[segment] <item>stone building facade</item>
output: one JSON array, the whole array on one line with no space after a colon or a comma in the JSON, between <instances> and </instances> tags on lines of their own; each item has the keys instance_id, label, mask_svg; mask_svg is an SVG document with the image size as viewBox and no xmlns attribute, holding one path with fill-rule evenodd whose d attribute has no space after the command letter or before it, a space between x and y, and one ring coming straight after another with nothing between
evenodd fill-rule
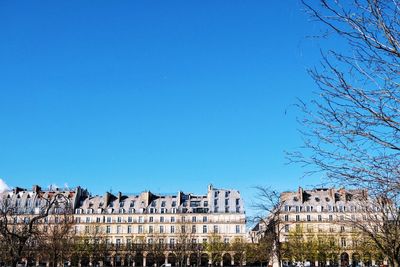
<instances>
[{"instance_id":1,"label":"stone building facade","mask_svg":"<svg viewBox=\"0 0 400 267\"><path fill-rule=\"evenodd\" d=\"M284 243L289 241L291 233L301 231L306 236L314 237L323 236L330 238L335 241L335 246L339 247L337 258L334 262L312 262L311 265L350 266L348 265L358 266L362 265L369 266L377 264L376 260L372 257L366 257L362 260L358 252L354 250L358 242L359 232L350 222L357 219L362 220L367 220L363 211L363 204L368 197L367 190L360 189L346 190L348 189L319 188L308 190L299 187L297 191L293 192L283 192L280 196L279 227L278 231L280 241ZM263 225L261 224L255 227L251 234L253 239L257 240L259 234L263 232Z\"/></svg>"},{"instance_id":2,"label":"stone building facade","mask_svg":"<svg viewBox=\"0 0 400 267\"><path fill-rule=\"evenodd\" d=\"M44 190L35 185L32 190L17 188L2 193L2 198L19 207L19 217L23 220L38 212L41 199L49 197L60 192L67 197L73 211L73 231L75 236L85 237L101 236L112 249L106 260L96 261L89 256L70 260L68 264L83 266L105 265L122 266L153 266L155 262L155 251L149 251L148 247L155 243L161 244L164 250L161 255L162 263L177 264L176 246L183 242L190 244L188 254L185 260L185 265L208 265L212 263L212 254L204 248L206 243L212 242L211 238L218 237L222 243L229 244L237 238L244 240L247 236L244 203L239 191L231 189L219 189L209 185L206 193L202 195L180 192L173 195L158 195L148 191L137 194L127 195L121 193L113 194L108 192L103 195L90 195L88 191L80 187L70 190L55 188ZM234 265L234 251L223 251L219 265ZM141 247L140 255L136 252L132 254L130 248L134 246ZM54 215L50 215L48 220L41 222L45 224L51 222Z\"/></svg>"}]
</instances>

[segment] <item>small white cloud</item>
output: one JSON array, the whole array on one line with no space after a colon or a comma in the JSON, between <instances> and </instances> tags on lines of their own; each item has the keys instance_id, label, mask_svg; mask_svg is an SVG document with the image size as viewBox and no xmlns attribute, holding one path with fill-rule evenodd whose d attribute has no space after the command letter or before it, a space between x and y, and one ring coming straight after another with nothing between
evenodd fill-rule
<instances>
[{"instance_id":1,"label":"small white cloud","mask_svg":"<svg viewBox=\"0 0 400 267\"><path fill-rule=\"evenodd\" d=\"M10 187L6 184L4 180L0 178L0 193L10 189Z\"/></svg>"}]
</instances>

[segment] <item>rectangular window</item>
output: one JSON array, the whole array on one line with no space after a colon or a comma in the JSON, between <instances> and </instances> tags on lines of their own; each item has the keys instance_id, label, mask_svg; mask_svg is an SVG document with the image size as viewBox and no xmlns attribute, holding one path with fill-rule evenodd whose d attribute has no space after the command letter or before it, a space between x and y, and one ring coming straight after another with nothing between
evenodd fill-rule
<instances>
[{"instance_id":1,"label":"rectangular window","mask_svg":"<svg viewBox=\"0 0 400 267\"><path fill-rule=\"evenodd\" d=\"M175 233L175 226L171 225L173 226L170 226L170 233Z\"/></svg>"},{"instance_id":2,"label":"rectangular window","mask_svg":"<svg viewBox=\"0 0 400 267\"><path fill-rule=\"evenodd\" d=\"M107 234L111 233L111 226L107 225L109 226L106 226L106 232Z\"/></svg>"},{"instance_id":3,"label":"rectangular window","mask_svg":"<svg viewBox=\"0 0 400 267\"><path fill-rule=\"evenodd\" d=\"M318 221L322 221L322 215L318 215Z\"/></svg>"},{"instance_id":4,"label":"rectangular window","mask_svg":"<svg viewBox=\"0 0 400 267\"><path fill-rule=\"evenodd\" d=\"M121 232L121 227L119 224L117 227L117 234L120 234Z\"/></svg>"},{"instance_id":5,"label":"rectangular window","mask_svg":"<svg viewBox=\"0 0 400 267\"><path fill-rule=\"evenodd\" d=\"M160 233L164 233L164 226L160 226L159 231Z\"/></svg>"},{"instance_id":6,"label":"rectangular window","mask_svg":"<svg viewBox=\"0 0 400 267\"><path fill-rule=\"evenodd\" d=\"M289 215L285 215L284 217L284 221L289 221Z\"/></svg>"},{"instance_id":7,"label":"rectangular window","mask_svg":"<svg viewBox=\"0 0 400 267\"><path fill-rule=\"evenodd\" d=\"M286 225L284 226L285 232L289 232L289 225Z\"/></svg>"},{"instance_id":8,"label":"rectangular window","mask_svg":"<svg viewBox=\"0 0 400 267\"><path fill-rule=\"evenodd\" d=\"M138 228L138 233L141 234L143 233L143 225L139 225Z\"/></svg>"},{"instance_id":9,"label":"rectangular window","mask_svg":"<svg viewBox=\"0 0 400 267\"><path fill-rule=\"evenodd\" d=\"M192 222L195 223L196 221L196 217L194 215L192 218Z\"/></svg>"},{"instance_id":10,"label":"rectangular window","mask_svg":"<svg viewBox=\"0 0 400 267\"><path fill-rule=\"evenodd\" d=\"M236 227L235 231L236 230L237 235L238 234L240 233L240 225L236 225L235 229Z\"/></svg>"},{"instance_id":11,"label":"rectangular window","mask_svg":"<svg viewBox=\"0 0 400 267\"><path fill-rule=\"evenodd\" d=\"M149 233L153 233L153 226L149 226Z\"/></svg>"},{"instance_id":12,"label":"rectangular window","mask_svg":"<svg viewBox=\"0 0 400 267\"><path fill-rule=\"evenodd\" d=\"M151 215L149 218L149 222L153 222L153 217Z\"/></svg>"},{"instance_id":13,"label":"rectangular window","mask_svg":"<svg viewBox=\"0 0 400 267\"><path fill-rule=\"evenodd\" d=\"M132 217L128 217L128 223L132 223Z\"/></svg>"},{"instance_id":14,"label":"rectangular window","mask_svg":"<svg viewBox=\"0 0 400 267\"><path fill-rule=\"evenodd\" d=\"M194 225L192 225L192 233L196 233L196 226Z\"/></svg>"},{"instance_id":15,"label":"rectangular window","mask_svg":"<svg viewBox=\"0 0 400 267\"><path fill-rule=\"evenodd\" d=\"M346 247L347 243L346 245L346 239L345 238L341 238L341 247Z\"/></svg>"},{"instance_id":16,"label":"rectangular window","mask_svg":"<svg viewBox=\"0 0 400 267\"><path fill-rule=\"evenodd\" d=\"M203 233L207 233L207 225L203 225Z\"/></svg>"},{"instance_id":17,"label":"rectangular window","mask_svg":"<svg viewBox=\"0 0 400 267\"><path fill-rule=\"evenodd\" d=\"M127 228L127 232L128 234L132 233L132 226L129 225Z\"/></svg>"},{"instance_id":18,"label":"rectangular window","mask_svg":"<svg viewBox=\"0 0 400 267\"><path fill-rule=\"evenodd\" d=\"M174 223L175 221L175 217L171 217L171 222Z\"/></svg>"},{"instance_id":19,"label":"rectangular window","mask_svg":"<svg viewBox=\"0 0 400 267\"><path fill-rule=\"evenodd\" d=\"M296 215L296 221L300 221L300 215Z\"/></svg>"},{"instance_id":20,"label":"rectangular window","mask_svg":"<svg viewBox=\"0 0 400 267\"><path fill-rule=\"evenodd\" d=\"M164 222L164 217L162 215L160 218L160 222Z\"/></svg>"},{"instance_id":21,"label":"rectangular window","mask_svg":"<svg viewBox=\"0 0 400 267\"><path fill-rule=\"evenodd\" d=\"M307 221L311 221L311 216L309 215L307 215Z\"/></svg>"},{"instance_id":22,"label":"rectangular window","mask_svg":"<svg viewBox=\"0 0 400 267\"><path fill-rule=\"evenodd\" d=\"M229 199L225 199L225 205L228 206L229 204Z\"/></svg>"},{"instance_id":23,"label":"rectangular window","mask_svg":"<svg viewBox=\"0 0 400 267\"><path fill-rule=\"evenodd\" d=\"M218 233L218 225L214 225L213 229L214 231L214 233Z\"/></svg>"},{"instance_id":24,"label":"rectangular window","mask_svg":"<svg viewBox=\"0 0 400 267\"><path fill-rule=\"evenodd\" d=\"M208 221L208 217L207 216L203 216L203 222L207 222Z\"/></svg>"}]
</instances>

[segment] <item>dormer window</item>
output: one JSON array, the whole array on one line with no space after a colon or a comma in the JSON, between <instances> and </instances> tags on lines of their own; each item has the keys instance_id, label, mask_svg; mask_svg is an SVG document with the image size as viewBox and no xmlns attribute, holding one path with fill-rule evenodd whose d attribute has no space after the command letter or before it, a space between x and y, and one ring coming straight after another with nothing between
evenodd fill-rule
<instances>
[{"instance_id":1,"label":"dormer window","mask_svg":"<svg viewBox=\"0 0 400 267\"><path fill-rule=\"evenodd\" d=\"M166 205L166 201L162 201L161 203L161 207L165 207Z\"/></svg>"},{"instance_id":2,"label":"dormer window","mask_svg":"<svg viewBox=\"0 0 400 267\"><path fill-rule=\"evenodd\" d=\"M135 209L134 208L130 208L129 211L129 213L135 213Z\"/></svg>"},{"instance_id":3,"label":"dormer window","mask_svg":"<svg viewBox=\"0 0 400 267\"><path fill-rule=\"evenodd\" d=\"M155 207L156 206L156 202L154 200L151 204L152 207Z\"/></svg>"},{"instance_id":4,"label":"dormer window","mask_svg":"<svg viewBox=\"0 0 400 267\"><path fill-rule=\"evenodd\" d=\"M123 201L119 203L119 206L120 208L124 207L124 202Z\"/></svg>"},{"instance_id":5,"label":"dormer window","mask_svg":"<svg viewBox=\"0 0 400 267\"><path fill-rule=\"evenodd\" d=\"M112 203L111 201L109 204L109 207L113 207L114 205L113 201Z\"/></svg>"},{"instance_id":6,"label":"dormer window","mask_svg":"<svg viewBox=\"0 0 400 267\"><path fill-rule=\"evenodd\" d=\"M172 207L176 207L176 201L172 201Z\"/></svg>"},{"instance_id":7,"label":"dormer window","mask_svg":"<svg viewBox=\"0 0 400 267\"><path fill-rule=\"evenodd\" d=\"M135 204L135 201L131 201L130 203L130 207L133 208Z\"/></svg>"},{"instance_id":8,"label":"dormer window","mask_svg":"<svg viewBox=\"0 0 400 267\"><path fill-rule=\"evenodd\" d=\"M125 210L122 208L120 208L119 211L119 213L123 214L124 212L125 214Z\"/></svg>"}]
</instances>

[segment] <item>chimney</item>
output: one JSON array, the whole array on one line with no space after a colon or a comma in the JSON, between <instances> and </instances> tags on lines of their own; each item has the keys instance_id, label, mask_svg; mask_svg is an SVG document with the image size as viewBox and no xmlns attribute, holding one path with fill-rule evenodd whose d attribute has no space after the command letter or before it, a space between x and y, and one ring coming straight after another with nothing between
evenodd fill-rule
<instances>
[{"instance_id":1,"label":"chimney","mask_svg":"<svg viewBox=\"0 0 400 267\"><path fill-rule=\"evenodd\" d=\"M300 200L300 202L304 203L303 202L303 195L304 191L302 187L299 187L298 192L298 196Z\"/></svg>"},{"instance_id":2,"label":"chimney","mask_svg":"<svg viewBox=\"0 0 400 267\"><path fill-rule=\"evenodd\" d=\"M105 193L103 199L104 197L104 205L106 208L109 204L111 194L108 192Z\"/></svg>"},{"instance_id":3,"label":"chimney","mask_svg":"<svg viewBox=\"0 0 400 267\"><path fill-rule=\"evenodd\" d=\"M18 194L19 192L24 191L24 189L20 187L16 187L13 189L14 193L14 194Z\"/></svg>"},{"instance_id":4,"label":"chimney","mask_svg":"<svg viewBox=\"0 0 400 267\"><path fill-rule=\"evenodd\" d=\"M120 192L118 192L118 202L121 202L122 197L122 193Z\"/></svg>"},{"instance_id":5,"label":"chimney","mask_svg":"<svg viewBox=\"0 0 400 267\"><path fill-rule=\"evenodd\" d=\"M208 186L208 191L212 191L213 190L213 186L214 185L210 184Z\"/></svg>"},{"instance_id":6,"label":"chimney","mask_svg":"<svg viewBox=\"0 0 400 267\"><path fill-rule=\"evenodd\" d=\"M41 187L38 185L34 185L32 189L33 192L35 193L39 193L41 191Z\"/></svg>"}]
</instances>

